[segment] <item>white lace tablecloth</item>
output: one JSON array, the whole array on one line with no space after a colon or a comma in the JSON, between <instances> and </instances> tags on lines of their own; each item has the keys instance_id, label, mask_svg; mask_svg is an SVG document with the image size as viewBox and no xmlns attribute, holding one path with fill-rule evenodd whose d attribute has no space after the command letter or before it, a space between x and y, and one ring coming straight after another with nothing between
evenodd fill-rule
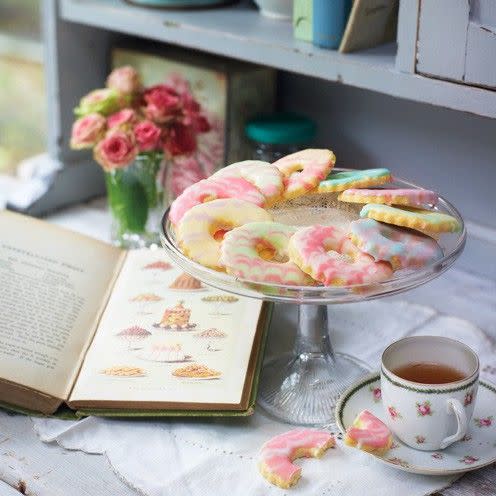
<instances>
[{"instance_id":1,"label":"white lace tablecloth","mask_svg":"<svg viewBox=\"0 0 496 496\"><path fill-rule=\"evenodd\" d=\"M405 496L418 496L430 494L449 485L455 477L438 477L414 475L385 466L360 451L344 446L341 441L320 460L306 459L302 461L303 475L298 485L289 491L272 486L257 473L256 460L258 449L265 440L292 427L267 418L260 410L252 417L243 419L190 420L124 420L89 418L76 422L71 422L48 419L33 419L35 429L44 442L56 442L64 448L105 455L116 474L139 492L148 496L182 496L239 495L260 496L285 494L321 496L343 495L352 496L382 496L393 493ZM387 299L378 301L336 306L331 307L331 321L335 329L334 342L336 348L354 355L369 363L373 369L378 368L380 354L386 345L392 341L406 335L429 334L448 336L463 341L479 353L484 374L491 381L491 376L485 373L496 369L495 349L490 339L476 327L465 320L440 314L428 307ZM268 345L268 355L290 348L292 337L291 329L296 319L296 307L289 309L278 306L275 312Z\"/></svg>"}]
</instances>

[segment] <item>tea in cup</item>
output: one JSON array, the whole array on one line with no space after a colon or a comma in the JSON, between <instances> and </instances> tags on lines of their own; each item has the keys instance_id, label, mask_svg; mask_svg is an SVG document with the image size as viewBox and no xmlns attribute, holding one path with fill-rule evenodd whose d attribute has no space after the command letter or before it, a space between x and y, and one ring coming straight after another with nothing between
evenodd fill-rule
<instances>
[{"instance_id":1,"label":"tea in cup","mask_svg":"<svg viewBox=\"0 0 496 496\"><path fill-rule=\"evenodd\" d=\"M381 373L381 390L386 422L391 431L404 443L419 450L440 450L461 439L465 436L474 409L479 379L479 361L477 356L467 345L452 339L434 336L414 336L399 340L387 347L382 356Z\"/></svg>"}]
</instances>

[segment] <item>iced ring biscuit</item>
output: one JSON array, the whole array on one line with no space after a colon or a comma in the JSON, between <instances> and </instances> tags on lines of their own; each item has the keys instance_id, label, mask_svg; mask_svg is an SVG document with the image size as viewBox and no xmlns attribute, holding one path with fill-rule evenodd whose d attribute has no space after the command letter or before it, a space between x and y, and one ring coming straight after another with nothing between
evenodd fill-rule
<instances>
[{"instance_id":1,"label":"iced ring biscuit","mask_svg":"<svg viewBox=\"0 0 496 496\"><path fill-rule=\"evenodd\" d=\"M372 257L362 252L353 244L344 231L334 226L327 226L315 225L298 230L290 240L288 250L290 259L304 271L316 280L327 286L344 286L358 284L365 284L377 282L390 278L393 272L389 263L383 262L375 262Z\"/></svg>"},{"instance_id":2,"label":"iced ring biscuit","mask_svg":"<svg viewBox=\"0 0 496 496\"><path fill-rule=\"evenodd\" d=\"M409 207L399 208L381 204L367 204L360 210L360 217L373 219L390 224L406 227L420 231L431 236L444 232L458 232L462 229L458 220L452 216L434 211L410 208Z\"/></svg>"},{"instance_id":3,"label":"iced ring biscuit","mask_svg":"<svg viewBox=\"0 0 496 496\"><path fill-rule=\"evenodd\" d=\"M232 230L225 235L221 248L221 265L225 266L226 272L240 278L255 282L271 283L289 285L305 285L314 284L313 280L288 258L287 249L290 237L295 233L296 229L288 225L272 222L252 222Z\"/></svg>"},{"instance_id":4,"label":"iced ring biscuit","mask_svg":"<svg viewBox=\"0 0 496 496\"><path fill-rule=\"evenodd\" d=\"M390 262L394 270L406 268L419 268L434 263L443 257L443 251L435 240L425 235L401 228L382 223L372 219L362 219L351 222L350 227L350 240L362 251L373 257L376 261L381 260Z\"/></svg>"},{"instance_id":5,"label":"iced ring biscuit","mask_svg":"<svg viewBox=\"0 0 496 496\"><path fill-rule=\"evenodd\" d=\"M184 254L193 260L205 266L218 270L223 270L220 260L220 245L224 234L228 231L249 222L271 221L271 215L263 209L249 202L232 198L215 200L194 206L184 214L176 229L178 243Z\"/></svg>"},{"instance_id":6,"label":"iced ring biscuit","mask_svg":"<svg viewBox=\"0 0 496 496\"><path fill-rule=\"evenodd\" d=\"M414 188L408 189L358 189L352 188L344 191L338 196L338 200L347 202L367 204L371 203L393 205L401 205L415 207L424 207L428 205L435 206L438 201L438 196L435 192L427 190Z\"/></svg>"},{"instance_id":7,"label":"iced ring biscuit","mask_svg":"<svg viewBox=\"0 0 496 496\"><path fill-rule=\"evenodd\" d=\"M240 177L213 177L208 179L202 180L186 188L174 201L171 206L169 216L171 221L175 226L179 222L187 211L196 205L217 199L232 198L240 199L251 203L261 207L265 205L266 200L263 194L254 186L246 180Z\"/></svg>"},{"instance_id":8,"label":"iced ring biscuit","mask_svg":"<svg viewBox=\"0 0 496 496\"><path fill-rule=\"evenodd\" d=\"M305 194L315 189L318 185L329 173L334 165L336 158L332 151L325 149L306 149L281 158L273 164L280 170L284 177L285 188L282 196L286 199L295 198Z\"/></svg>"},{"instance_id":9,"label":"iced ring biscuit","mask_svg":"<svg viewBox=\"0 0 496 496\"><path fill-rule=\"evenodd\" d=\"M276 166L267 162L254 160L247 160L241 162L235 163L221 169L212 175L211 178L220 177L241 177L255 186L266 198L266 205L271 205L281 197L284 187L282 174Z\"/></svg>"},{"instance_id":10,"label":"iced ring biscuit","mask_svg":"<svg viewBox=\"0 0 496 496\"><path fill-rule=\"evenodd\" d=\"M390 171L385 168L337 172L332 172L325 180L321 181L318 187L318 193L337 192L352 188L361 188L379 185L392 181L392 177Z\"/></svg>"},{"instance_id":11,"label":"iced ring biscuit","mask_svg":"<svg viewBox=\"0 0 496 496\"><path fill-rule=\"evenodd\" d=\"M344 439L345 444L351 446L356 447L364 451L370 452L380 456L384 455L391 447L393 440L392 434L388 428L383 422L368 411L364 410L356 417L352 425L346 431Z\"/></svg>"},{"instance_id":12,"label":"iced ring biscuit","mask_svg":"<svg viewBox=\"0 0 496 496\"><path fill-rule=\"evenodd\" d=\"M307 457L311 457L320 458L324 453L328 449L335 445L335 439L329 432L305 428L299 428L276 436L264 444L260 451L259 460L259 469L261 474L271 483L285 489L289 488L297 483L301 476L301 468L293 463L296 458Z\"/></svg>"}]
</instances>

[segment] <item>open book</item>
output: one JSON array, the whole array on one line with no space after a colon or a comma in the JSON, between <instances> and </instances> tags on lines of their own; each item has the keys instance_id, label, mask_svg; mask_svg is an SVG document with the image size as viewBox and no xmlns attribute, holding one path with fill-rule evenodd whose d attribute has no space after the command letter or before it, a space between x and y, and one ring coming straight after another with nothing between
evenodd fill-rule
<instances>
[{"instance_id":1,"label":"open book","mask_svg":"<svg viewBox=\"0 0 496 496\"><path fill-rule=\"evenodd\" d=\"M258 300L245 298L210 289L172 265L162 249L125 251L85 236L21 215L3 211L0 218L0 402L45 414L52 414L64 403L71 409L84 413L111 415L162 415L195 412L199 414L250 414L252 410L269 309Z\"/></svg>"}]
</instances>

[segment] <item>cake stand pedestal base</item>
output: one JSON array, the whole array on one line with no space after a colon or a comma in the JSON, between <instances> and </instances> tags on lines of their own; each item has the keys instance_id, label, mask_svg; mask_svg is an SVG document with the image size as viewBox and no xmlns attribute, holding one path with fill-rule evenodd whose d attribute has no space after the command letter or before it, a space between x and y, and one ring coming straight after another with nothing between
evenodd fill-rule
<instances>
[{"instance_id":1,"label":"cake stand pedestal base","mask_svg":"<svg viewBox=\"0 0 496 496\"><path fill-rule=\"evenodd\" d=\"M334 352L331 345L327 306L303 304L299 306L298 327L293 352L282 355L266 362L262 370L258 399L259 405L268 413L279 420L292 424L324 426L334 422L334 408L340 396L347 387L370 370L365 363L348 355Z\"/></svg>"}]
</instances>

